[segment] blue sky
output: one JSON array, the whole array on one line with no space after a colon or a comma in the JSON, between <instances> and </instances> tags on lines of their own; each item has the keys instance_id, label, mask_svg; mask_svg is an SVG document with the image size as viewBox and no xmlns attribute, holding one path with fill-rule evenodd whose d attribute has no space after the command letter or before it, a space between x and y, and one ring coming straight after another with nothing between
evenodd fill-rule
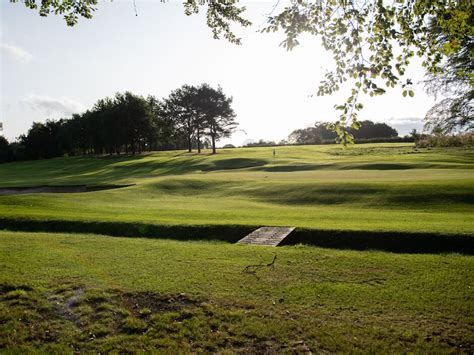
<instances>
[{"instance_id":1,"label":"blue sky","mask_svg":"<svg viewBox=\"0 0 474 355\"><path fill-rule=\"evenodd\" d=\"M138 94L166 97L170 91L184 84L198 84L206 82L214 86L221 85L226 93L234 97L234 107L241 130L228 141L238 145L248 140L264 139L279 140L287 137L293 129L307 127L318 121L333 121L338 117L332 106L343 101L347 94L347 87L335 95L323 98L314 96L320 79L332 64L331 56L322 49L317 38L306 36L302 38L301 45L289 53L278 45L283 40L283 34L262 34L258 32L276 1L241 1L247 8L246 17L255 24L248 29L234 28L243 40L242 46L236 46L223 40L214 40L203 15L185 16L180 2L161 3L157 0L136 1L138 17L134 12L133 1L102 1L92 20L81 20L74 28L67 27L61 17L52 16L43 19L20 3L0 2L0 90L0 122L4 122L4 135L10 140L27 131L32 122L69 116L74 112L80 112L92 106L97 99L112 95L116 92L128 90ZM376 98L363 98L365 107L359 118L387 122L404 134L412 128L420 128L423 115L434 104L434 99L424 94L422 85L417 85L415 98L402 98L401 90L395 89L384 96ZM415 63L408 72L417 81L423 80L423 69Z\"/></svg>"}]
</instances>

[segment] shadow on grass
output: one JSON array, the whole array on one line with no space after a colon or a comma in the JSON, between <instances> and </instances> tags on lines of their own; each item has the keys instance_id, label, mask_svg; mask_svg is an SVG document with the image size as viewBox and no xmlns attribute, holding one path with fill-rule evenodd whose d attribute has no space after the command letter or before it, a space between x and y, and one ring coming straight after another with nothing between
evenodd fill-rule
<instances>
[{"instance_id":1,"label":"shadow on grass","mask_svg":"<svg viewBox=\"0 0 474 355\"><path fill-rule=\"evenodd\" d=\"M240 169L264 166L268 162L266 160L262 159L238 158L233 158L231 159L224 159L215 161L211 164L201 170L204 171L215 171L219 170Z\"/></svg>"},{"instance_id":2,"label":"shadow on grass","mask_svg":"<svg viewBox=\"0 0 474 355\"><path fill-rule=\"evenodd\" d=\"M434 254L447 253L457 253L469 255L474 255L474 236L461 234L419 233L397 232L325 230L303 229L297 229L285 239L281 245L288 245L303 244L327 248L355 250L377 250L398 253L430 253ZM171 225L154 225L134 223L99 222L47 220L35 220L0 218L0 229L19 231L38 232L87 233L125 237L140 237L179 240L217 240L232 243L236 242L259 226L227 225L205 225L201 226Z\"/></svg>"},{"instance_id":3,"label":"shadow on grass","mask_svg":"<svg viewBox=\"0 0 474 355\"><path fill-rule=\"evenodd\" d=\"M392 186L377 184L311 184L302 183L298 184L286 184L264 185L257 188L249 188L241 192L242 195L251 196L264 202L285 205L330 205L351 204L364 205L371 208L375 206L385 206L396 209L418 208L429 209L450 206L469 208L474 202L474 189L467 184L451 185L438 185L434 187L430 185L408 185ZM232 193L239 193L235 189Z\"/></svg>"},{"instance_id":4,"label":"shadow on grass","mask_svg":"<svg viewBox=\"0 0 474 355\"><path fill-rule=\"evenodd\" d=\"M16 187L0 188L0 196L9 195L25 194L46 193L80 193L100 191L123 188L133 186L136 184L129 184L127 185L100 185L96 186L78 185L60 185L62 186L52 185L33 186L27 187Z\"/></svg>"},{"instance_id":5,"label":"shadow on grass","mask_svg":"<svg viewBox=\"0 0 474 355\"><path fill-rule=\"evenodd\" d=\"M246 194L254 197L268 203L274 203L284 205L334 205L357 202L362 203L370 202L374 195L385 191L384 187L376 187L363 184L359 185L354 184L350 185L340 185L308 184L281 184L277 185L271 185L260 188L250 189L245 191Z\"/></svg>"},{"instance_id":6,"label":"shadow on grass","mask_svg":"<svg viewBox=\"0 0 474 355\"><path fill-rule=\"evenodd\" d=\"M396 253L429 253L433 254L450 253L457 253L469 255L474 255L474 236L458 234L451 235L436 233L416 233L389 231L352 231L297 229L294 233L290 234L280 245L288 245L303 244L335 249L343 249L364 251L365 250L375 250L386 251Z\"/></svg>"},{"instance_id":7,"label":"shadow on grass","mask_svg":"<svg viewBox=\"0 0 474 355\"><path fill-rule=\"evenodd\" d=\"M442 164L424 163L331 163L327 164L293 164L256 167L252 169L256 171L275 172L293 172L306 171L329 170L399 170L422 169L439 169L448 168L450 169L459 167L464 169L463 165L459 166Z\"/></svg>"},{"instance_id":8,"label":"shadow on grass","mask_svg":"<svg viewBox=\"0 0 474 355\"><path fill-rule=\"evenodd\" d=\"M218 182L205 180L189 179L170 179L168 180L164 180L157 183L148 184L147 188L151 190L158 190L164 193L185 196L193 196L204 195L212 193L225 193L227 188L237 185L233 182L220 181Z\"/></svg>"}]
</instances>

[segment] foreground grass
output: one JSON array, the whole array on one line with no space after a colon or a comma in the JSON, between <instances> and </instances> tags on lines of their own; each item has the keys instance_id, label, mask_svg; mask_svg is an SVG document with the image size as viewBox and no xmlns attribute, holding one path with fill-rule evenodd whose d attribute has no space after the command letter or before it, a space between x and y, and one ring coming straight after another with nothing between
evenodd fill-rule
<instances>
[{"instance_id":1,"label":"foreground grass","mask_svg":"<svg viewBox=\"0 0 474 355\"><path fill-rule=\"evenodd\" d=\"M9 351L86 352L123 351L223 351L261 352L268 351L369 352L473 352L474 348L474 297L473 292L474 258L457 255L411 255L374 252L336 251L302 246L273 248L244 246L213 242L186 242L84 235L0 232L0 347ZM270 262L277 255L274 268L263 267L249 273L242 272L247 265Z\"/></svg>"},{"instance_id":2,"label":"foreground grass","mask_svg":"<svg viewBox=\"0 0 474 355\"><path fill-rule=\"evenodd\" d=\"M85 184L137 184L129 188L80 194L40 194L0 196L0 215L5 218L18 219L137 222L160 225L282 225L318 229L425 232L474 234L474 216L471 211L474 198L474 150L463 149L425 150L417 149L408 144L375 144L371 145L357 145L346 150L337 146L278 147L274 158L272 148L238 149L220 150L216 156L205 154L199 155L180 152L162 152L136 157L77 157L14 163L0 165L0 187L15 186Z\"/></svg>"}]
</instances>

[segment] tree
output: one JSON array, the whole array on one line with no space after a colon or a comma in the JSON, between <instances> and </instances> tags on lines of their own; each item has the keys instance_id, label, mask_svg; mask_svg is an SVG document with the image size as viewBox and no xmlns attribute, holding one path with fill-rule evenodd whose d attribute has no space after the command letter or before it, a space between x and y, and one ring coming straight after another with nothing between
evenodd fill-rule
<instances>
[{"instance_id":1,"label":"tree","mask_svg":"<svg viewBox=\"0 0 474 355\"><path fill-rule=\"evenodd\" d=\"M213 153L216 153L216 141L223 137L229 137L237 125L235 121L235 114L231 106L232 98L225 95L220 87L216 90L207 84L203 84L199 86L184 85L180 88L173 91L165 101L164 106L164 116L173 119L178 130L182 132L186 137L188 144L188 152L191 152L193 147L193 141L196 141L198 152L201 153L202 141L203 136L207 135L211 138L211 142Z\"/></svg>"},{"instance_id":2,"label":"tree","mask_svg":"<svg viewBox=\"0 0 474 355\"><path fill-rule=\"evenodd\" d=\"M330 124L326 122L316 122L314 127L310 127L303 129L298 129L293 131L288 137L288 141L292 144L304 144L302 145L319 144L329 142L334 142L337 137L336 133L328 128Z\"/></svg>"},{"instance_id":3,"label":"tree","mask_svg":"<svg viewBox=\"0 0 474 355\"><path fill-rule=\"evenodd\" d=\"M398 136L398 132L395 129L384 123L375 123L369 120L365 120L360 122L360 128L351 132L356 140L359 139L385 138L393 138Z\"/></svg>"},{"instance_id":4,"label":"tree","mask_svg":"<svg viewBox=\"0 0 474 355\"><path fill-rule=\"evenodd\" d=\"M2 136L0 136L0 163L2 163L8 161L8 157L9 145L8 141Z\"/></svg>"},{"instance_id":5,"label":"tree","mask_svg":"<svg viewBox=\"0 0 474 355\"><path fill-rule=\"evenodd\" d=\"M324 80L320 84L317 95L327 95L338 91L342 83L349 81L353 84L351 93L345 102L334 107L340 112L339 121L333 124L332 128L338 135L340 141L345 144L354 141L349 128L357 129L360 125L356 115L363 107L360 98L361 94L367 94L371 96L384 94L387 88L401 87L403 96L414 96L411 78L404 78L407 66L415 55L423 58L423 66L428 74L440 77L444 77L443 65L450 67L452 63L446 60L447 56L455 56L462 51L467 38L474 38L473 10L471 0L428 1L424 0L400 0L388 2L382 0L368 1L346 0L297 0L277 14L268 18L268 25L263 31L284 31L286 38L282 45L290 50L299 44L298 37L305 32L320 37L324 48L333 54L335 68L327 73ZM235 22L243 26L249 26L250 22L243 17L244 7L239 6L237 0L223 1L188 0L184 3L185 13L189 15L199 12L200 6L207 4L207 22L213 33L215 38L223 37L231 42L239 44L241 40L230 30L230 24ZM68 25L75 25L78 17L91 18L98 0L65 0L61 1L41 0L41 6L33 0L23 2L27 7L38 10L41 16L46 16L51 13L63 14ZM436 24L437 32L443 35L443 47L433 36L433 20ZM463 103L473 96L460 97L453 107L468 107ZM469 86L472 86L472 69L469 75L471 79Z\"/></svg>"},{"instance_id":6,"label":"tree","mask_svg":"<svg viewBox=\"0 0 474 355\"><path fill-rule=\"evenodd\" d=\"M53 121L48 119L45 123L33 122L32 126L26 135L20 136L20 143L24 146L27 157L34 159L40 159L57 157L63 155L64 151L60 145L58 139L60 130L65 120Z\"/></svg>"},{"instance_id":7,"label":"tree","mask_svg":"<svg viewBox=\"0 0 474 355\"><path fill-rule=\"evenodd\" d=\"M432 107L427 113L425 117L425 122L424 129L428 131L440 130L444 134L448 134L457 131L472 131L474 128L474 90L470 90L460 95L446 98Z\"/></svg>"},{"instance_id":8,"label":"tree","mask_svg":"<svg viewBox=\"0 0 474 355\"><path fill-rule=\"evenodd\" d=\"M201 98L200 105L205 117L206 133L211 138L212 152L214 155L216 152L216 141L222 138L229 137L236 128L238 124L235 120L236 115L231 106L233 100L232 97L227 97L220 86L219 86L217 90L211 87L207 84L202 84L198 89Z\"/></svg>"},{"instance_id":9,"label":"tree","mask_svg":"<svg viewBox=\"0 0 474 355\"><path fill-rule=\"evenodd\" d=\"M463 39L474 34L472 23L472 10L470 0L442 1L409 0L392 2L376 1L362 2L346 0L329 0L325 1L298 1L270 19L266 31L284 30L287 36L283 44L289 51L298 44L298 36L304 32L319 36L325 49L331 52L335 60L335 69L327 73L318 90L318 95L333 94L345 81L352 81L353 85L351 93L346 102L335 107L341 112L339 121L332 126L343 143L352 142L350 128L356 129L360 127L356 113L364 107L358 100L361 93L372 96L384 94L386 90L383 86L391 88L401 86L403 96L413 96L412 80L408 78L403 79L407 67L415 54L423 58L423 65L428 73L435 75L443 75L441 68L445 54L433 40L429 18L433 19L449 45L449 53L458 53L462 48L461 44Z\"/></svg>"},{"instance_id":10,"label":"tree","mask_svg":"<svg viewBox=\"0 0 474 355\"><path fill-rule=\"evenodd\" d=\"M196 117L195 112L195 102L196 88L188 85L184 85L180 88L176 89L170 93L169 97L165 100L164 109L164 114L168 119L172 119L178 130L182 132L185 136L188 144L188 152L192 152L192 145L195 132L196 123L195 122Z\"/></svg>"},{"instance_id":11,"label":"tree","mask_svg":"<svg viewBox=\"0 0 474 355\"><path fill-rule=\"evenodd\" d=\"M322 138L318 131L316 127L311 127L303 129L297 129L292 132L288 137L288 141L292 144L312 145L321 144L322 142Z\"/></svg>"},{"instance_id":12,"label":"tree","mask_svg":"<svg viewBox=\"0 0 474 355\"><path fill-rule=\"evenodd\" d=\"M298 129L294 131L289 135L288 139L291 144L301 144L305 145L326 143L335 141L337 137L334 131L328 129L329 123L321 122L316 122L314 127L304 128L306 129ZM397 137L398 133L395 129L384 123L375 123L368 120L360 121L360 127L358 130L352 129L348 132L353 135L356 140L392 138Z\"/></svg>"},{"instance_id":13,"label":"tree","mask_svg":"<svg viewBox=\"0 0 474 355\"><path fill-rule=\"evenodd\" d=\"M125 92L124 94L118 93L115 95L114 102L114 115L113 119L116 121L121 133L122 144L125 144L127 153L129 146L133 155L146 149L147 140L150 130L152 133L155 129L153 122L152 112L148 103L142 96L135 95L130 92Z\"/></svg>"},{"instance_id":14,"label":"tree","mask_svg":"<svg viewBox=\"0 0 474 355\"><path fill-rule=\"evenodd\" d=\"M474 127L474 62L473 58L474 48L474 37L467 35L461 38L460 48L457 52L452 50L452 45L449 39L438 25L436 20L431 22L433 40L441 51L445 52L447 57L441 64L442 75L429 74L425 84L428 92L435 96L441 94L446 97L430 109L425 116L425 130L432 131L438 129L444 134L447 134L458 131L471 131ZM474 27L474 12L472 12L468 22Z\"/></svg>"},{"instance_id":15,"label":"tree","mask_svg":"<svg viewBox=\"0 0 474 355\"><path fill-rule=\"evenodd\" d=\"M117 98L107 98L97 100L91 110L84 114L87 134L90 142L90 145L95 154L102 154L104 150L110 154L111 154L115 151L120 151L120 147L125 144L126 140L125 134L126 124L126 119L122 119L119 112Z\"/></svg>"},{"instance_id":16,"label":"tree","mask_svg":"<svg viewBox=\"0 0 474 355\"><path fill-rule=\"evenodd\" d=\"M172 120L165 115L164 108L164 103L158 99L151 95L147 96L147 101L150 109L153 128L147 133L147 137L149 148L149 150L170 149L173 145L174 125Z\"/></svg>"},{"instance_id":17,"label":"tree","mask_svg":"<svg viewBox=\"0 0 474 355\"><path fill-rule=\"evenodd\" d=\"M222 36L232 43L241 44L241 39L234 34L230 28L230 23L235 22L245 27L251 25L251 22L242 17L242 13L245 11L245 7L237 5L238 0L231 0L223 2L217 1L195 0L188 0L184 2L184 10L186 15L198 14L201 5L208 3L207 14L207 23L213 33L214 38L218 39ZM39 15L45 17L51 14L62 15L68 26L73 26L77 24L79 17L87 19L91 19L96 8L98 0L25 0L22 1L27 8L38 11ZM10 0L11 3L17 3L21 0ZM163 3L167 0L158 0Z\"/></svg>"}]
</instances>

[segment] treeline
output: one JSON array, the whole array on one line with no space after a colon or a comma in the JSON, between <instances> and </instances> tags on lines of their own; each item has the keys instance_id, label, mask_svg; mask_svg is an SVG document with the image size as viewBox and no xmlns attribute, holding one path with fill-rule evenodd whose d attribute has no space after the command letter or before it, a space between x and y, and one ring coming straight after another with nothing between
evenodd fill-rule
<instances>
[{"instance_id":1,"label":"treeline","mask_svg":"<svg viewBox=\"0 0 474 355\"><path fill-rule=\"evenodd\" d=\"M214 89L206 83L199 86L185 85L171 92L168 98L160 100L152 96L144 97L127 92L117 94L113 97L99 100L92 108L81 114L74 114L70 119L48 120L44 123L34 122L26 135L20 135L16 142L9 143L0 136L0 162L19 160L51 158L67 155L136 154L144 151L178 149L199 150L210 147L216 153L216 143L219 139L230 136L237 126L235 111L231 108L233 98L226 96L221 88Z\"/></svg>"},{"instance_id":2,"label":"treeline","mask_svg":"<svg viewBox=\"0 0 474 355\"><path fill-rule=\"evenodd\" d=\"M290 133L287 139L278 142L268 141L261 139L257 141L246 144L245 147L262 147L288 145L306 145L329 144L335 144L337 141L337 134L328 127L330 123L324 122L316 122L314 126L302 129L297 129ZM359 122L361 125L359 130L351 129L349 131L354 137L356 143L368 143L391 142L413 142L414 138L410 136L402 137L398 137L398 133L395 129L384 123L377 123L368 120Z\"/></svg>"},{"instance_id":3,"label":"treeline","mask_svg":"<svg viewBox=\"0 0 474 355\"><path fill-rule=\"evenodd\" d=\"M316 122L314 126L307 128L294 130L288 137L288 143L293 144L309 145L310 144L322 144L333 143L336 141L337 135L334 131L330 130L327 122ZM353 129L349 129L349 133L353 135L355 142L374 142L377 140L392 140L398 138L398 133L396 130L385 123L375 123L369 120L360 121L360 128L357 130Z\"/></svg>"}]
</instances>

